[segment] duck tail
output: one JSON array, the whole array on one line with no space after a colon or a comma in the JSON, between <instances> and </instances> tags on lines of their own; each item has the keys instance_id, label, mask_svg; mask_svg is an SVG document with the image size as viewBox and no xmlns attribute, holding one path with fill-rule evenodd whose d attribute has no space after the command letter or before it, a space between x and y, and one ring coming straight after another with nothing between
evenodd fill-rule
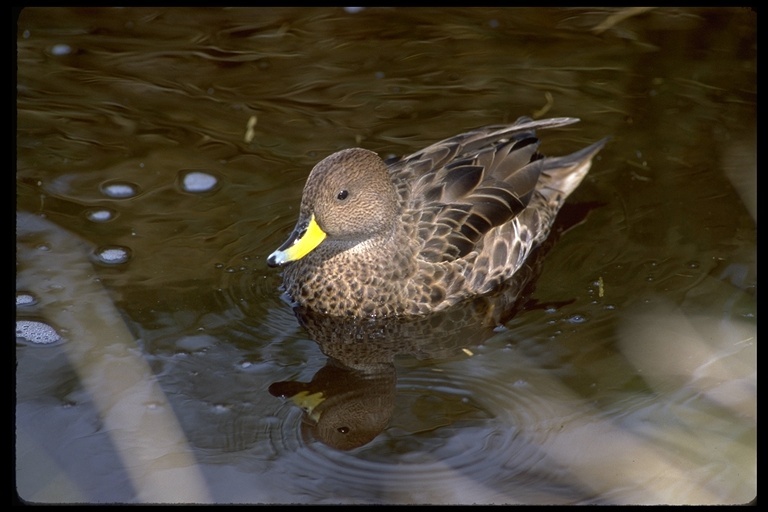
<instances>
[{"instance_id":1,"label":"duck tail","mask_svg":"<svg viewBox=\"0 0 768 512\"><path fill-rule=\"evenodd\" d=\"M569 155L558 157L547 157L541 160L543 168L536 191L540 193L558 209L565 200L580 184L590 169L593 157L602 149L609 139L607 137Z\"/></svg>"}]
</instances>

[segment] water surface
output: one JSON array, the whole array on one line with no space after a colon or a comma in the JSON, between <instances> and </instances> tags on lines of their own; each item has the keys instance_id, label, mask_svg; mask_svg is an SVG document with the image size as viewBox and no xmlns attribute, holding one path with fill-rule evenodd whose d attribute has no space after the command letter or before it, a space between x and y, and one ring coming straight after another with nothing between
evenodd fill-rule
<instances>
[{"instance_id":1,"label":"water surface","mask_svg":"<svg viewBox=\"0 0 768 512\"><path fill-rule=\"evenodd\" d=\"M260 503L731 504L751 501L756 493L756 14L748 9L572 9L28 8L17 21L16 256L16 491L22 500L37 503ZM519 116L579 116L580 124L540 133L545 154L565 154L606 136L612 137L564 212L518 303L495 316L484 302L450 315L387 329L365 325L327 325L319 318L298 318L279 294L280 275L264 261L293 228L304 180L315 162L338 149L359 145L385 156L403 155L472 127L512 121ZM356 437L324 427L339 417Z\"/></svg>"}]
</instances>

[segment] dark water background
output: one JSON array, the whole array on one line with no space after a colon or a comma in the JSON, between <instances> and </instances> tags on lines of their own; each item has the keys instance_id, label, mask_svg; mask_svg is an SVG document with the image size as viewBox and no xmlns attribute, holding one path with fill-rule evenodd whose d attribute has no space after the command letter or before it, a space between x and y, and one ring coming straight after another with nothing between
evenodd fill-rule
<instances>
[{"instance_id":1,"label":"dark water background","mask_svg":"<svg viewBox=\"0 0 768 512\"><path fill-rule=\"evenodd\" d=\"M747 9L236 8L28 8L18 15L16 131L16 492L29 502L406 503L744 503L756 495L756 13ZM540 133L545 154L564 154L610 134L612 139L568 204L586 216L560 235L544 257L527 302L500 326L459 322L455 317L382 335L375 344L353 343L333 326L329 344L319 343L328 326L302 326L279 294L280 275L264 261L292 229L305 176L318 160L338 149L360 145L384 156L405 154L475 126L512 121L520 115L580 117L578 125ZM334 447L333 435L310 423L320 410L366 421L372 437L356 447Z\"/></svg>"}]
</instances>

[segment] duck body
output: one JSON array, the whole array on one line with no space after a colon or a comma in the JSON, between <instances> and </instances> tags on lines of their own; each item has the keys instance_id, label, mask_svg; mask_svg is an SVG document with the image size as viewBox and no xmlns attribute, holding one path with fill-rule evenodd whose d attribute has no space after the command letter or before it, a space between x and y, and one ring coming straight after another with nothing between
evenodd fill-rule
<instances>
[{"instance_id":1,"label":"duck body","mask_svg":"<svg viewBox=\"0 0 768 512\"><path fill-rule=\"evenodd\" d=\"M545 157L538 152L539 142L534 130L577 123L578 118L555 118L535 121L524 117L509 125L496 125L470 131L436 143L416 153L387 163L370 151L358 147L340 151L322 160L312 169L304 189L298 221L288 240L268 257L269 266L284 266L283 285L286 293L296 305L329 315L367 317L422 315L442 310L469 298L493 292L523 266L530 252L544 241L562 204L587 174L593 158L604 145L605 139L564 157Z\"/></svg>"}]
</instances>

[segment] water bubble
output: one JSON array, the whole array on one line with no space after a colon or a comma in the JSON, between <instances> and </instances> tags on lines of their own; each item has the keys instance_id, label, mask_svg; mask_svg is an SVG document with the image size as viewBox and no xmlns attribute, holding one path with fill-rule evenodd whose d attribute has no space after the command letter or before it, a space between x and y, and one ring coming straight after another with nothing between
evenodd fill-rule
<instances>
[{"instance_id":1,"label":"water bubble","mask_svg":"<svg viewBox=\"0 0 768 512\"><path fill-rule=\"evenodd\" d=\"M65 44L55 44L51 49L51 54L58 56L67 55L71 53L73 49L69 45Z\"/></svg>"},{"instance_id":2,"label":"water bubble","mask_svg":"<svg viewBox=\"0 0 768 512\"><path fill-rule=\"evenodd\" d=\"M59 341L61 338L54 328L43 322L31 320L16 320L16 338L35 344L50 344Z\"/></svg>"},{"instance_id":3,"label":"water bubble","mask_svg":"<svg viewBox=\"0 0 768 512\"><path fill-rule=\"evenodd\" d=\"M103 247L98 249L95 254L98 260L99 261L105 264L114 265L122 264L126 262L130 259L130 249L120 246L109 246L107 247Z\"/></svg>"},{"instance_id":4,"label":"water bubble","mask_svg":"<svg viewBox=\"0 0 768 512\"><path fill-rule=\"evenodd\" d=\"M578 324L586 322L589 319L584 315L578 314L574 314L572 315L565 320L568 322L574 324Z\"/></svg>"},{"instance_id":5,"label":"water bubble","mask_svg":"<svg viewBox=\"0 0 768 512\"><path fill-rule=\"evenodd\" d=\"M209 192L215 189L219 181L217 177L209 173L200 171L182 171L179 176L181 189L185 192L192 193L198 193Z\"/></svg>"},{"instance_id":6,"label":"water bubble","mask_svg":"<svg viewBox=\"0 0 768 512\"><path fill-rule=\"evenodd\" d=\"M31 294L23 292L19 292L16 296L16 306L29 306L33 305L37 303L37 299Z\"/></svg>"},{"instance_id":7,"label":"water bubble","mask_svg":"<svg viewBox=\"0 0 768 512\"><path fill-rule=\"evenodd\" d=\"M107 222L112 220L116 217L116 213L113 210L105 208L99 208L97 209L93 209L86 212L86 218L93 222Z\"/></svg>"},{"instance_id":8,"label":"water bubble","mask_svg":"<svg viewBox=\"0 0 768 512\"><path fill-rule=\"evenodd\" d=\"M176 344L179 349L189 352L194 352L201 351L214 345L217 342L215 338L206 334L197 335L185 336L179 339Z\"/></svg>"},{"instance_id":9,"label":"water bubble","mask_svg":"<svg viewBox=\"0 0 768 512\"><path fill-rule=\"evenodd\" d=\"M140 189L136 184L125 182L109 182L103 184L101 188L102 193L109 197L118 199L134 197L139 193Z\"/></svg>"}]
</instances>

